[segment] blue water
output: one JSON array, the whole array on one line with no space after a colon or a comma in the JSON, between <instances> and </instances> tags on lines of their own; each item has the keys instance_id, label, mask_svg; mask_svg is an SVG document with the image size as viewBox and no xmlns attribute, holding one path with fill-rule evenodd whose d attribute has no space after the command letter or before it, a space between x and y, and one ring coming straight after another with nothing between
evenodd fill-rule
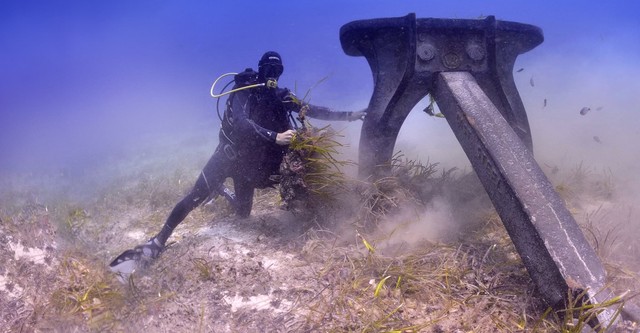
<instances>
[{"instance_id":1,"label":"blue water","mask_svg":"<svg viewBox=\"0 0 640 333\"><path fill-rule=\"evenodd\" d=\"M5 0L0 3L0 172L48 168L88 168L104 162L106 156L143 138L165 137L209 125L213 138L217 130L214 101L207 93L212 82L220 74L255 66L259 57L265 50L277 50L283 57L286 69L281 84L303 92L325 76L330 79L313 91L313 102L341 109L366 108L372 87L371 73L364 58L348 57L341 49L338 33L341 26L353 20L401 16L414 12L418 17L471 18L493 15L500 19L537 25L543 29L546 42L519 59L519 65L535 68L547 78L547 90L556 106L563 103L578 110L584 105L571 102L603 87L618 92L615 101L622 104L618 114L637 114L639 85L632 75L640 73L640 2L633 1L404 1L21 1ZM543 97L524 91L522 95L528 109L537 108ZM544 124L546 117L537 120L534 114L531 125ZM545 89L545 80L537 77L539 89Z\"/></svg>"},{"instance_id":2,"label":"blue water","mask_svg":"<svg viewBox=\"0 0 640 333\"><path fill-rule=\"evenodd\" d=\"M257 66L258 59L267 49L280 52L286 69L279 83L297 91L301 95L325 77L329 78L311 92L311 102L341 110L359 110L367 107L373 88L371 71L364 58L346 56L339 42L339 27L354 20L406 16L472 19L493 15L498 19L536 25L544 31L545 42L517 59L514 77L528 114L533 135L536 158L545 172L558 169L566 173L579 164L598 176L605 169L605 186L615 187L615 202L593 201L587 195L581 210L590 218L622 226L620 236L628 230L616 252L636 253L635 231L639 230L640 158L640 34L640 1L547 1L486 0L482 1L373 0L221 1L208 0L192 1L126 0L95 1L0 0L0 195L35 197L35 203L48 203L42 192L52 192L52 198L68 190L89 199L100 186L108 186L117 197L126 191L131 177L155 180L154 176L138 177L139 173L164 167L177 169L174 178L191 183L214 148L219 125L214 100L208 93L213 81L222 74ZM444 120L423 115L424 101L406 120L395 147L406 155L469 171L467 159ZM357 144L359 122L354 122L346 132L346 140ZM587 106L592 110L583 116L578 112ZM110 172L122 176L118 183Z\"/></svg>"}]
</instances>

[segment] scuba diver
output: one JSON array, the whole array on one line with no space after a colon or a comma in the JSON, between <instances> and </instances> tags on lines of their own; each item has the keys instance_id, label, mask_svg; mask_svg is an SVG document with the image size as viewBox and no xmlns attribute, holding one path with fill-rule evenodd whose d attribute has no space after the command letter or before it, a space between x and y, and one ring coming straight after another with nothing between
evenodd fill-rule
<instances>
[{"instance_id":1,"label":"scuba diver","mask_svg":"<svg viewBox=\"0 0 640 333\"><path fill-rule=\"evenodd\" d=\"M251 212L255 188L264 188L272 186L276 183L271 176L279 173L279 166L295 134L295 121L291 113L305 111L307 116L323 120L352 121L365 118L365 111L348 112L333 111L328 108L308 104L304 105L289 89L278 87L277 82L284 69L280 55L270 50L262 56L258 64L258 73L249 67L242 73L235 74L233 89L224 94L215 95L212 88L212 96L217 97L229 94L219 134L219 144L203 169L190 192L174 207L159 233L147 242L123 253L110 263L112 271L120 272L119 265L124 264L130 267L130 261L155 259L163 250L174 229L182 222L191 211L213 196L222 195L229 201L237 216L248 217ZM224 181L228 178L233 178L234 192L224 187Z\"/></svg>"}]
</instances>

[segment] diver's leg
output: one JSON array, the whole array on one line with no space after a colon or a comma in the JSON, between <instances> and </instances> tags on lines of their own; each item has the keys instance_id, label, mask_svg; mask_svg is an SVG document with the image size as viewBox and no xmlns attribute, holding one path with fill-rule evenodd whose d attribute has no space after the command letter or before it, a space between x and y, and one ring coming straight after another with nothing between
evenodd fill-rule
<instances>
[{"instance_id":1,"label":"diver's leg","mask_svg":"<svg viewBox=\"0 0 640 333\"><path fill-rule=\"evenodd\" d=\"M186 217L192 210L202 204L210 194L218 189L226 177L228 163L226 157L218 149L204 167L191 191L175 206L167 219L161 231L154 238L163 247L173 231Z\"/></svg>"},{"instance_id":2,"label":"diver's leg","mask_svg":"<svg viewBox=\"0 0 640 333\"><path fill-rule=\"evenodd\" d=\"M250 182L243 178L242 176L232 178L234 181L235 198L236 202L236 214L241 217L247 217L250 215L252 207L254 192L254 186Z\"/></svg>"},{"instance_id":3,"label":"diver's leg","mask_svg":"<svg viewBox=\"0 0 640 333\"><path fill-rule=\"evenodd\" d=\"M204 201L208 195L205 187L200 186L201 181L197 181L197 183L187 196L186 196L179 202L174 207L160 232L156 235L155 239L163 246L174 230L186 217L190 212ZM202 179L202 174L198 179Z\"/></svg>"},{"instance_id":4,"label":"diver's leg","mask_svg":"<svg viewBox=\"0 0 640 333\"><path fill-rule=\"evenodd\" d=\"M160 232L146 243L138 246L133 249L125 251L113 260L110 265L112 271L122 274L130 274L132 268L126 264L122 264L133 260L140 262L147 262L146 260L158 257L165 247L165 243L179 223L189 214L189 212L202 203L208 197L208 189L205 178L206 178L204 169L195 185L188 195L183 198L174 208L168 218Z\"/></svg>"}]
</instances>

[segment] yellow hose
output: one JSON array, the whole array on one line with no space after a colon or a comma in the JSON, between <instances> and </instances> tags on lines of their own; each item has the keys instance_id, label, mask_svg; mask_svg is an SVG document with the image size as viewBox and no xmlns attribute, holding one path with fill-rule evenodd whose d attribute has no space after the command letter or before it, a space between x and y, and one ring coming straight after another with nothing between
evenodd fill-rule
<instances>
[{"instance_id":1,"label":"yellow hose","mask_svg":"<svg viewBox=\"0 0 640 333\"><path fill-rule=\"evenodd\" d=\"M252 88L263 86L266 84L264 83L260 83L252 85L242 87L218 94L214 93L215 86L219 80L223 78L224 77L232 75L236 75L239 73L226 73L217 78L213 83L210 90L210 95L215 98L217 98L239 91Z\"/></svg>"}]
</instances>

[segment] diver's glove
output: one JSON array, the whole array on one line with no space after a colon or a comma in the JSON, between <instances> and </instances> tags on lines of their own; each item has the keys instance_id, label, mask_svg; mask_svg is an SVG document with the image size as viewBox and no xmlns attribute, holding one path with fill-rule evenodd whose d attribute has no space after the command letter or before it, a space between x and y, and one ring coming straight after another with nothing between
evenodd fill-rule
<instances>
[{"instance_id":1,"label":"diver's glove","mask_svg":"<svg viewBox=\"0 0 640 333\"><path fill-rule=\"evenodd\" d=\"M297 98L297 96L292 92L287 89L282 91L280 98L281 99L283 103L287 103L295 105L300 108L303 104L301 100Z\"/></svg>"}]
</instances>

